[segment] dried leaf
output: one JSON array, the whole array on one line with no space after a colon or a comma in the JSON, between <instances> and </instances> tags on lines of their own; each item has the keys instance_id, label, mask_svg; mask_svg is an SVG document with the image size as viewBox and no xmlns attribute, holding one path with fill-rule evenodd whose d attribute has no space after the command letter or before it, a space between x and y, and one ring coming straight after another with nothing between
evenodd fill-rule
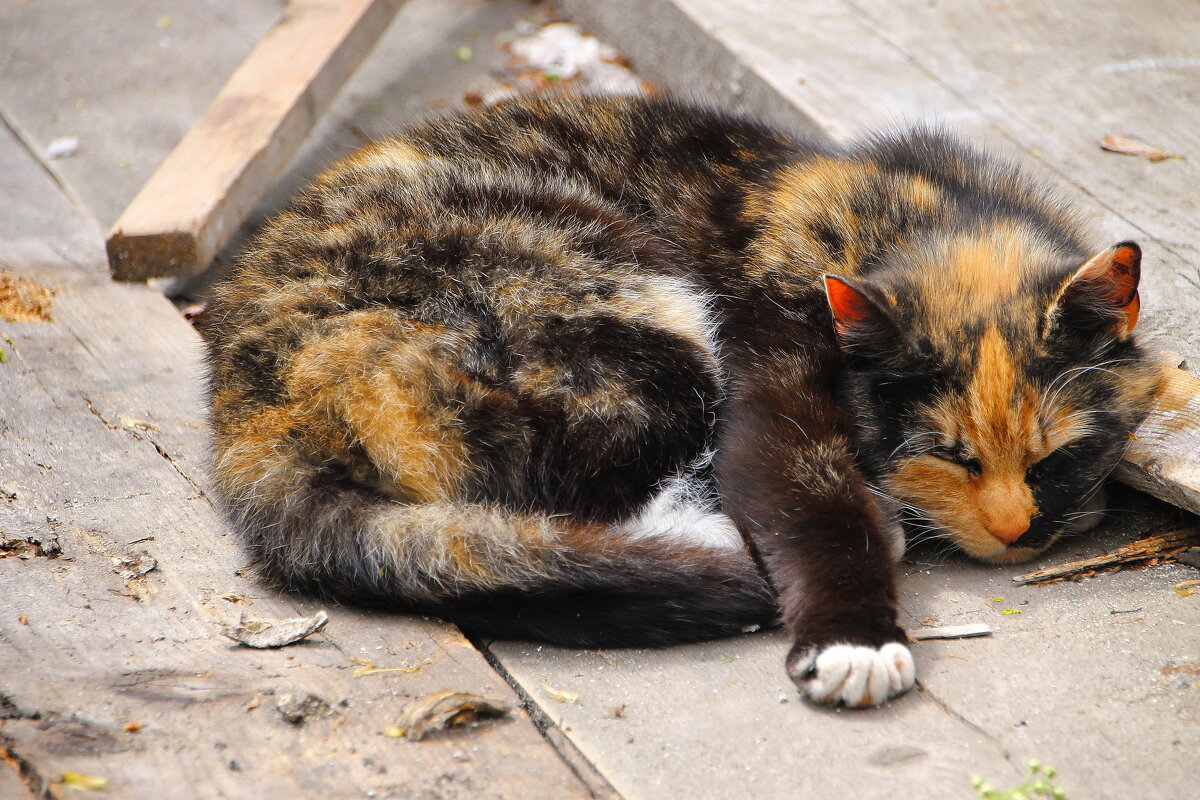
<instances>
[{"instance_id":1,"label":"dried leaf","mask_svg":"<svg viewBox=\"0 0 1200 800\"><path fill-rule=\"evenodd\" d=\"M1112 152L1140 157L1155 162L1173 158L1182 158L1182 157L1151 145L1135 137L1126 135L1107 135L1099 140L1099 144L1102 149Z\"/></svg>"},{"instance_id":2,"label":"dried leaf","mask_svg":"<svg viewBox=\"0 0 1200 800\"><path fill-rule=\"evenodd\" d=\"M556 689L545 684L541 684L541 688L544 693L552 699L564 703L571 703L578 704L580 699L577 693L565 690Z\"/></svg>"},{"instance_id":3,"label":"dried leaf","mask_svg":"<svg viewBox=\"0 0 1200 800\"><path fill-rule=\"evenodd\" d=\"M68 787L81 790L90 791L96 791L105 789L108 785L108 779L101 777L91 776L73 772L65 772L62 777L62 783Z\"/></svg>"},{"instance_id":4,"label":"dried leaf","mask_svg":"<svg viewBox=\"0 0 1200 800\"><path fill-rule=\"evenodd\" d=\"M220 628L222 634L245 645L259 649L281 647L295 643L321 630L328 622L328 614L322 610L311 617L276 620L246 617L243 613L236 625L224 625Z\"/></svg>"},{"instance_id":5,"label":"dried leaf","mask_svg":"<svg viewBox=\"0 0 1200 800\"><path fill-rule=\"evenodd\" d=\"M402 736L414 741L420 740L430 733L438 730L475 725L480 719L507 716L512 708L502 701L467 693L442 691L416 699L404 708L396 725L385 729L385 734L393 737Z\"/></svg>"},{"instance_id":6,"label":"dried leaf","mask_svg":"<svg viewBox=\"0 0 1200 800\"><path fill-rule=\"evenodd\" d=\"M1174 591L1181 597L1189 597L1196 591L1196 587L1200 587L1200 579L1193 579L1184 581L1177 583L1173 586Z\"/></svg>"},{"instance_id":7,"label":"dried leaf","mask_svg":"<svg viewBox=\"0 0 1200 800\"><path fill-rule=\"evenodd\" d=\"M27 559L34 557L56 558L63 554L56 533L39 534L22 537L6 538L0 534L0 558L15 556L22 559Z\"/></svg>"},{"instance_id":8,"label":"dried leaf","mask_svg":"<svg viewBox=\"0 0 1200 800\"><path fill-rule=\"evenodd\" d=\"M128 581L142 576L157 568L157 561L144 550L134 555L130 556L112 558L113 569L123 580Z\"/></svg>"},{"instance_id":9,"label":"dried leaf","mask_svg":"<svg viewBox=\"0 0 1200 800\"><path fill-rule=\"evenodd\" d=\"M353 671L352 677L356 678L370 675L379 674L397 673L402 674L415 673L432 662L426 661L416 666L384 667L379 667L367 660L351 656L350 660L361 665Z\"/></svg>"},{"instance_id":10,"label":"dried leaf","mask_svg":"<svg viewBox=\"0 0 1200 800\"><path fill-rule=\"evenodd\" d=\"M1022 613L1020 610L1012 608L1007 608L999 612L1003 615L1018 615Z\"/></svg>"}]
</instances>

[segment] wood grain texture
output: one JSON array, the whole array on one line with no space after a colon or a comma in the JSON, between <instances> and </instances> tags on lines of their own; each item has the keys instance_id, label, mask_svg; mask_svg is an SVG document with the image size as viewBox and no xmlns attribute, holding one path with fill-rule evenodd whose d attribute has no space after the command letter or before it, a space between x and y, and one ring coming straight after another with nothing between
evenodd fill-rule
<instances>
[{"instance_id":1,"label":"wood grain texture","mask_svg":"<svg viewBox=\"0 0 1200 800\"><path fill-rule=\"evenodd\" d=\"M1200 513L1200 378L1178 369L1169 369L1165 371L1164 389L1157 399L1152 413L1134 432L1123 461L1115 473L1119 479L1141 490L1196 513Z\"/></svg>"},{"instance_id":2,"label":"wood grain texture","mask_svg":"<svg viewBox=\"0 0 1200 800\"><path fill-rule=\"evenodd\" d=\"M71 206L14 140L0 135L5 187L41 206L43 212L0 221L0 267L54 288L54 323L0 323L6 361L0 364L0 524L4 537L57 536L64 553L58 559L0 557L0 797L19 798L15 785L40 798L84 796L60 784L68 770L109 779L106 796L125 798L363 798L590 798L592 794L528 720L511 689L454 627L423 618L373 613L279 596L241 572L243 556L207 497L199 339L168 301L143 285L114 283L107 276L99 231L67 212ZM409 698L445 689L502 697L518 710L508 721L412 743L383 736ZM278 619L310 614L324 608L332 617L324 631L299 644L275 650L252 650L219 634L216 624L242 613ZM146 551L158 566L131 585L113 561ZM295 725L276 708L288 695L302 701L312 694L318 713ZM411 670L354 674L365 664Z\"/></svg>"},{"instance_id":3,"label":"wood grain texture","mask_svg":"<svg viewBox=\"0 0 1200 800\"><path fill-rule=\"evenodd\" d=\"M3 737L50 782L68 770L107 777L117 797L158 798L169 785L179 797L314 797L411 796L524 798L535 785L558 797L590 796L522 714L493 726L409 744L382 736L408 698L446 688L502 696L520 708L507 685L454 628L434 621L331 607L328 628L302 644L267 652L241 647L220 636L215 625L243 611L275 619L314 613L322 605L277 597L240 572L241 555L206 498L197 466L203 455L196 340L168 303L145 288L41 274L61 287L54 323L0 326L0 335L12 340L5 369L0 474L14 499L2 502L0 526L9 535L56 533L65 553L60 559L0 559L0 690L20 713L3 724ZM145 550L159 565L144 577L145 603L134 600L112 561ZM286 694L303 699L312 693L329 712L293 726L275 708ZM418 671L353 676L363 662ZM131 722L144 726L136 734L123 730Z\"/></svg>"},{"instance_id":4,"label":"wood grain texture","mask_svg":"<svg viewBox=\"0 0 1200 800\"><path fill-rule=\"evenodd\" d=\"M1088 573L1109 567L1174 556L1192 544L1200 541L1200 529L1192 527L1156 533L1121 546L1113 552L1040 569L1013 577L1013 581L1018 584L1035 583Z\"/></svg>"},{"instance_id":5,"label":"wood grain texture","mask_svg":"<svg viewBox=\"0 0 1200 800\"><path fill-rule=\"evenodd\" d=\"M122 280L142 280L152 277L187 275L202 271L290 160L333 97L384 30L403 0L292 0L281 19L239 67L193 126L116 221L106 243L112 276Z\"/></svg>"}]
</instances>

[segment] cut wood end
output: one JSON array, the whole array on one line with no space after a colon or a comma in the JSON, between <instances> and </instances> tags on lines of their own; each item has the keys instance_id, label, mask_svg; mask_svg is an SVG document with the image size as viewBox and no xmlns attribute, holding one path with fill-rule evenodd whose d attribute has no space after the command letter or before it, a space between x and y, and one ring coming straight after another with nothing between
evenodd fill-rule
<instances>
[{"instance_id":1,"label":"cut wood end","mask_svg":"<svg viewBox=\"0 0 1200 800\"><path fill-rule=\"evenodd\" d=\"M110 271L114 279L125 281L144 281L151 278L187 276L200 272L208 265L199 263L197 241L191 233L178 231L146 234L126 234L119 228L114 228L106 243Z\"/></svg>"}]
</instances>

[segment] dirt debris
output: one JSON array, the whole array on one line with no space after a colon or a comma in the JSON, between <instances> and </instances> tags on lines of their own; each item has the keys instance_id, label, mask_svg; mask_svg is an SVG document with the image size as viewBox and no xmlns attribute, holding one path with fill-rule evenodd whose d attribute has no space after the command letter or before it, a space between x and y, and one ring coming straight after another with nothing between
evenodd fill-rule
<instances>
[{"instance_id":1,"label":"dirt debris","mask_svg":"<svg viewBox=\"0 0 1200 800\"><path fill-rule=\"evenodd\" d=\"M282 647L296 643L318 632L325 627L329 620L328 613L319 610L314 616L279 620L251 617L241 614L237 623L233 625L221 625L221 634L247 646L260 649Z\"/></svg>"},{"instance_id":2,"label":"dirt debris","mask_svg":"<svg viewBox=\"0 0 1200 800\"><path fill-rule=\"evenodd\" d=\"M385 730L385 735L417 741L434 732L448 729L478 726L482 720L505 717L511 712L511 706L502 701L468 693L449 691L443 691L424 696L413 701L404 708L397 723Z\"/></svg>"},{"instance_id":3,"label":"dirt debris","mask_svg":"<svg viewBox=\"0 0 1200 800\"><path fill-rule=\"evenodd\" d=\"M315 694L308 693L303 696L288 694L283 694L278 697L275 704L276 710L287 723L299 727L312 720L332 716L336 713L329 703Z\"/></svg>"},{"instance_id":4,"label":"dirt debris","mask_svg":"<svg viewBox=\"0 0 1200 800\"><path fill-rule=\"evenodd\" d=\"M0 558L11 557L16 557L24 560L35 557L44 557L50 559L57 558L63 554L57 535L53 533L35 534L22 537L7 537L0 530Z\"/></svg>"},{"instance_id":5,"label":"dirt debris","mask_svg":"<svg viewBox=\"0 0 1200 800\"><path fill-rule=\"evenodd\" d=\"M1065 579L1080 579L1091 576L1100 571L1108 571L1128 564L1159 563L1189 549L1189 545L1200 538L1200 529L1171 524L1162 527L1150 535L1120 547L1113 552L1091 558L1074 561L1016 576L1011 579L1019 584L1048 582Z\"/></svg>"},{"instance_id":6,"label":"dirt debris","mask_svg":"<svg viewBox=\"0 0 1200 800\"><path fill-rule=\"evenodd\" d=\"M17 322L53 322L53 317L51 313L52 299L56 292L30 279L0 270L0 321Z\"/></svg>"}]
</instances>

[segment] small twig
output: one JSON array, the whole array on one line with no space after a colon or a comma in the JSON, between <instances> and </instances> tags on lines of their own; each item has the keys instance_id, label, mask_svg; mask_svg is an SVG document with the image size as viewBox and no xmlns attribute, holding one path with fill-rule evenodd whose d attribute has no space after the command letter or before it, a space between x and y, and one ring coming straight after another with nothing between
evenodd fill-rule
<instances>
[{"instance_id":1,"label":"small twig","mask_svg":"<svg viewBox=\"0 0 1200 800\"><path fill-rule=\"evenodd\" d=\"M990 636L992 632L991 628L982 622L960 625L923 628L909 632L909 638L916 641L932 639L955 639L982 636Z\"/></svg>"},{"instance_id":2,"label":"small twig","mask_svg":"<svg viewBox=\"0 0 1200 800\"><path fill-rule=\"evenodd\" d=\"M1013 581L1019 584L1033 583L1057 579L1097 569L1157 558L1170 557L1183 550L1200 535L1200 530L1193 528L1177 528L1148 536L1125 545L1110 553L1090 558L1074 561L1013 577Z\"/></svg>"}]
</instances>

